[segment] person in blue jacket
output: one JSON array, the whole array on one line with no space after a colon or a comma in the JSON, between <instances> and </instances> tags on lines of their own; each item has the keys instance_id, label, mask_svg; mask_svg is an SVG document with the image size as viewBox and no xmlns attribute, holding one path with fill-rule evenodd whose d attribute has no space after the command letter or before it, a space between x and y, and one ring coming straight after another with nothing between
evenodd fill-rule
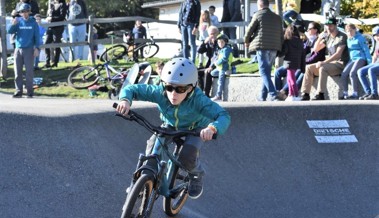
<instances>
[{"instance_id":1,"label":"person in blue jacket","mask_svg":"<svg viewBox=\"0 0 379 218\"><path fill-rule=\"evenodd\" d=\"M157 104L160 112L160 117L164 126L180 130L187 130L198 129L200 132L200 137L192 136L187 136L179 158L184 167L190 172L189 196L194 199L199 198L203 190L202 179L204 171L199 160L199 153L204 141L211 140L214 134L221 135L225 133L231 121L228 112L215 102L211 101L197 86L198 75L196 66L193 62L185 58L174 58L166 63L163 68L161 78L162 82L158 85L144 84L137 84L124 87L120 93L120 101L116 110L122 114L127 114L134 100L139 100L152 102ZM147 149L147 153L150 153L155 141L154 135L148 142Z\"/></svg>"},{"instance_id":2,"label":"person in blue jacket","mask_svg":"<svg viewBox=\"0 0 379 218\"><path fill-rule=\"evenodd\" d=\"M21 98L23 94L23 67L25 64L26 76L25 74L26 81L27 97L32 98L34 93L33 86L34 68L34 57L38 56L40 49L39 47L41 43L40 40L40 34L39 27L35 19L29 15L31 11L31 7L28 3L23 3L19 8L19 13L22 17L15 17L12 21L12 25L9 27L8 32L10 34L16 34L15 48L14 52L15 68L15 88L16 90L13 96L15 98Z\"/></svg>"},{"instance_id":3,"label":"person in blue jacket","mask_svg":"<svg viewBox=\"0 0 379 218\"><path fill-rule=\"evenodd\" d=\"M339 98L340 100L355 99L359 99L358 93L358 89L359 81L357 71L364 66L372 62L372 58L365 37L357 31L355 24L348 24L345 28L348 37L347 42L347 47L349 52L350 60L344 69L341 75L341 80L343 92L343 96ZM353 93L350 95L348 95L348 80L350 76L351 84L353 88Z\"/></svg>"}]
</instances>

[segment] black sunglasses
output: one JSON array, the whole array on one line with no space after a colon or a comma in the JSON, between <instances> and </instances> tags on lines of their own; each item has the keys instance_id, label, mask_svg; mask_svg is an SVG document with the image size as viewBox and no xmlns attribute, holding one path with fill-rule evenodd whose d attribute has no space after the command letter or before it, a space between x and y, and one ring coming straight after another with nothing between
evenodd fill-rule
<instances>
[{"instance_id":1,"label":"black sunglasses","mask_svg":"<svg viewBox=\"0 0 379 218\"><path fill-rule=\"evenodd\" d=\"M180 94L184 93L188 90L190 86L189 85L185 86L179 86L165 85L165 90L169 92L171 92L175 90L176 93Z\"/></svg>"}]
</instances>

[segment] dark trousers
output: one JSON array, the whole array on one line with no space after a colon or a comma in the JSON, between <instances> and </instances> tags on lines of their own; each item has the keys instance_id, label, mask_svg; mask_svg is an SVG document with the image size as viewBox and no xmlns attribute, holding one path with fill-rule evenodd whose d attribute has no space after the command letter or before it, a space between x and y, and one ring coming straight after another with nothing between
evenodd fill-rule
<instances>
[{"instance_id":1,"label":"dark trousers","mask_svg":"<svg viewBox=\"0 0 379 218\"><path fill-rule=\"evenodd\" d=\"M48 28L48 29L46 33L47 37L46 36L45 44L56 43L61 43L61 40L64 29L64 26L56 26L58 27L54 27ZM53 64L57 64L59 62L60 54L61 52L60 47L54 48L55 51L53 55ZM45 50L46 56L46 64L50 65L52 53L50 52L54 49L46 48Z\"/></svg>"}]
</instances>

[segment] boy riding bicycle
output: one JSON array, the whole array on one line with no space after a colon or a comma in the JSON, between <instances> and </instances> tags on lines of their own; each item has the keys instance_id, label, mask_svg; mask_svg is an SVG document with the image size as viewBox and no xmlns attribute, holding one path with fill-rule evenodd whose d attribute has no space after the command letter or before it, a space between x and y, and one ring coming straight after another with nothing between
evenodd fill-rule
<instances>
[{"instance_id":1,"label":"boy riding bicycle","mask_svg":"<svg viewBox=\"0 0 379 218\"><path fill-rule=\"evenodd\" d=\"M153 85L139 84L127 86L122 89L120 93L120 101L116 110L120 113L126 115L129 111L133 99L153 102L157 103L163 125L174 129L187 130L196 129L201 130L200 137L191 136L187 136L179 158L179 160L187 170L189 170L190 175L189 196L194 199L199 198L203 191L202 182L202 177L204 174L204 170L201 165L199 159L199 152L204 142L212 139L214 134L224 134L230 123L230 117L227 111L218 104L211 101L197 86L198 72L194 64L190 60L183 58L175 58L166 63L162 71L161 79L162 81L160 85ZM150 152L155 140L155 135L148 142L147 148Z\"/></svg>"}]
</instances>

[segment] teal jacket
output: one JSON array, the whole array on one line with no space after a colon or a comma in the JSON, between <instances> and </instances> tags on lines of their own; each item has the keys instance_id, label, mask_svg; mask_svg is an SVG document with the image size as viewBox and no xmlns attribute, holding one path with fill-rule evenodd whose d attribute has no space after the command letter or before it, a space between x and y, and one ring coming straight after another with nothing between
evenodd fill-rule
<instances>
[{"instance_id":1,"label":"teal jacket","mask_svg":"<svg viewBox=\"0 0 379 218\"><path fill-rule=\"evenodd\" d=\"M366 40L362 34L357 31L354 37L350 38L347 39L347 45L349 53L350 59L352 61L360 60L360 59L368 61L367 62L367 64L370 64L372 62L372 58Z\"/></svg>"},{"instance_id":2,"label":"teal jacket","mask_svg":"<svg viewBox=\"0 0 379 218\"><path fill-rule=\"evenodd\" d=\"M165 94L163 85L134 84L123 88L120 93L120 100L125 99L129 100L131 104L133 99L156 103L161 114L161 119L164 123L181 130L190 130L200 128L204 128L210 125L216 128L218 134L224 134L230 124L230 117L227 111L204 95L202 91L197 86L181 104L176 106L172 105Z\"/></svg>"}]
</instances>

